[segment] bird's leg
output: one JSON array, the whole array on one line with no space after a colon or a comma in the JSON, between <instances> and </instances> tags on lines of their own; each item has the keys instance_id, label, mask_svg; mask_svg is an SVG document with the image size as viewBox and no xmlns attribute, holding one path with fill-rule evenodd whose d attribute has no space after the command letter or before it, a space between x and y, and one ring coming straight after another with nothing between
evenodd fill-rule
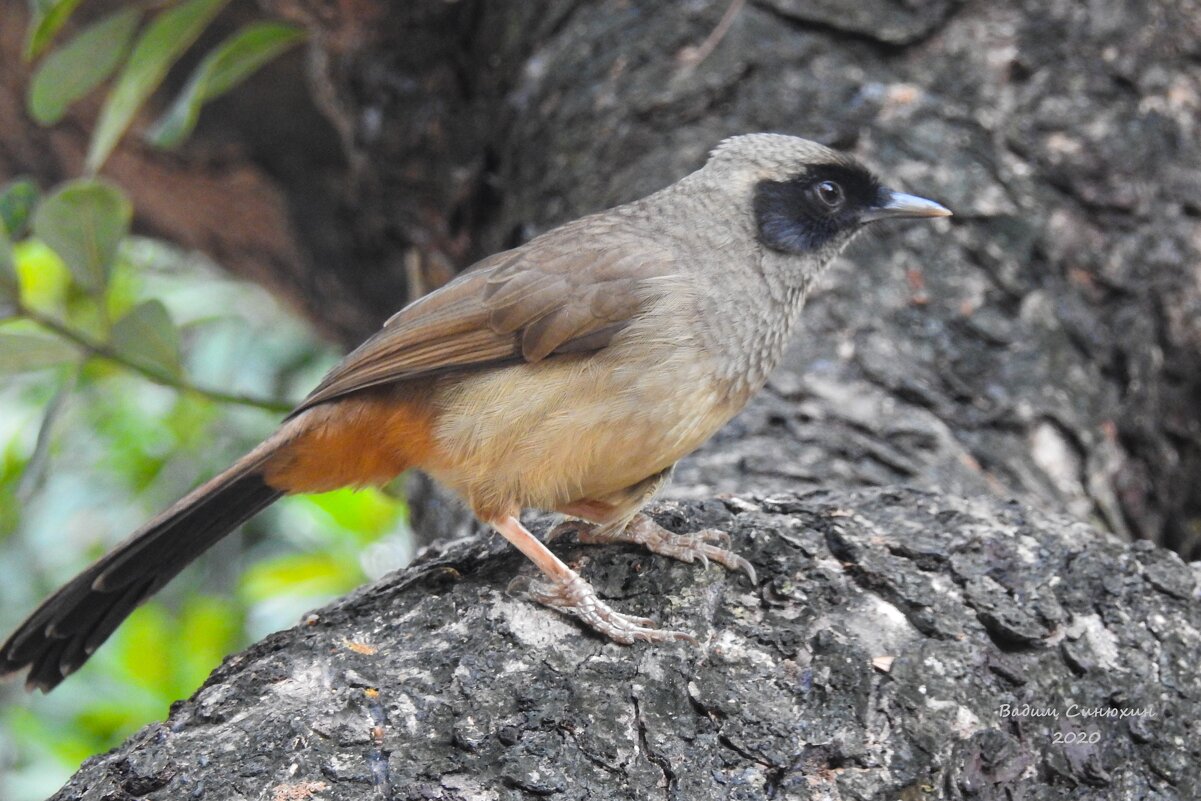
<instances>
[{"instance_id":1,"label":"bird's leg","mask_svg":"<svg viewBox=\"0 0 1201 801\"><path fill-rule=\"evenodd\" d=\"M756 583L756 573L750 562L729 549L730 537L725 532L709 529L686 535L675 534L657 524L647 515L639 513L623 525L623 521L597 526L581 526L576 529L578 542L589 544L631 543L640 545L655 553L689 563L699 561L706 567L711 560L731 570L741 571L749 577L752 584Z\"/></svg>"},{"instance_id":2,"label":"bird's leg","mask_svg":"<svg viewBox=\"0 0 1201 801\"><path fill-rule=\"evenodd\" d=\"M591 628L617 642L628 645L636 641L656 642L682 640L696 643L695 638L685 632L657 629L652 620L620 613L610 607L597 596L591 585L557 557L525 528L515 516L507 516L491 521L490 525L535 564L545 577L547 581L531 583L529 589L531 597L538 602L567 614L574 615Z\"/></svg>"}]
</instances>

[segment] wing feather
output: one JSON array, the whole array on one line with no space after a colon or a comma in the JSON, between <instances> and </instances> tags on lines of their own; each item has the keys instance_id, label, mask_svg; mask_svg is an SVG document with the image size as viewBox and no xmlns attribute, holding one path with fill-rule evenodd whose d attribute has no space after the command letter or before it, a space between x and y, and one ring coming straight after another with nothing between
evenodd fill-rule
<instances>
[{"instance_id":1,"label":"wing feather","mask_svg":"<svg viewBox=\"0 0 1201 801\"><path fill-rule=\"evenodd\" d=\"M399 311L373 336L339 363L293 413L359 390L452 369L492 366L519 360L534 362L559 353L599 351L636 315L657 285L654 280L677 272L674 248L650 237L639 237L594 217L557 229L519 248L494 255L467 270L450 283Z\"/></svg>"}]
</instances>

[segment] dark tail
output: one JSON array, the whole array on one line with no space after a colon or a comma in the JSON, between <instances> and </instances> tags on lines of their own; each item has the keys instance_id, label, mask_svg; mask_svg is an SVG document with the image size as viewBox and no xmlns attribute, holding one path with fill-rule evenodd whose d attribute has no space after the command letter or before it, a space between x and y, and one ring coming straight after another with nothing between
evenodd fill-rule
<instances>
[{"instance_id":1,"label":"dark tail","mask_svg":"<svg viewBox=\"0 0 1201 801\"><path fill-rule=\"evenodd\" d=\"M126 541L69 582L43 603L0 648L0 676L28 668L27 688L48 691L81 666L134 609L201 554L242 523L284 494L268 485L258 469L269 446L260 449L192 493L130 536Z\"/></svg>"}]
</instances>

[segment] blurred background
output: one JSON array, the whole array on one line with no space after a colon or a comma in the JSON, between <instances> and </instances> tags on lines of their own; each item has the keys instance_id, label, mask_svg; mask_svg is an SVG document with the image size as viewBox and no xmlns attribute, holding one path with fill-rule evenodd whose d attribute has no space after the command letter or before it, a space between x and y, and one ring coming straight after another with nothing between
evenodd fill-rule
<instances>
[{"instance_id":1,"label":"blurred background","mask_svg":"<svg viewBox=\"0 0 1201 801\"><path fill-rule=\"evenodd\" d=\"M1196 0L862 0L708 0L654 1L330 0L0 0L0 627L5 633L55 587L134 528L256 443L334 360L398 309L482 256L522 242L555 224L657 190L699 165L722 137L756 130L800 134L856 154L897 187L945 202L954 219L860 237L811 299L794 347L764 392L711 444L680 464L671 492L683 495L905 484L955 494L992 493L1084 520L1115 537L1147 540L1201 560L1201 7ZM389 489L285 500L257 518L146 605L82 671L45 698L0 685L0 800L45 798L84 757L109 747L192 692L222 657L363 581L405 563L417 543L467 530L462 510L417 475Z\"/></svg>"},{"instance_id":2,"label":"blurred background","mask_svg":"<svg viewBox=\"0 0 1201 801\"><path fill-rule=\"evenodd\" d=\"M233 461L276 427L280 414L254 404L157 383L115 361L88 357L66 340L50 337L35 323L11 321L0 328L0 625L6 633L58 586L154 514ZM368 489L285 500L242 529L135 614L72 682L34 703L15 681L0 686L0 798L10 801L45 798L56 790L83 758L108 749L148 721L164 718L171 702L191 694L220 660L272 631L295 624L305 612L407 561L412 551L402 499ZM22 305L101 335L100 316L120 322L139 309L157 309L127 353L148 353L179 381L274 405L300 398L337 356L336 350L316 340L308 326L259 287L229 278L205 258L153 239L126 237L119 246L101 311L94 296L80 290L60 258L36 237L28 237L13 252ZM31 343L43 350L34 360Z\"/></svg>"},{"instance_id":3,"label":"blurred background","mask_svg":"<svg viewBox=\"0 0 1201 801\"><path fill-rule=\"evenodd\" d=\"M176 69L173 87L160 93L156 147L164 152L188 138L200 106L229 90L304 38L299 28L260 18L249 8L213 27L226 2L160 4L114 3L75 15L76 2L36 2L3 11L4 124L20 121L38 131L60 124L69 107L90 94L87 153L59 174L47 175L44 142L33 155L10 136L0 148L0 490L0 629L8 632L58 586L149 518L255 445L338 357L338 348L317 338L310 323L258 285L233 277L207 255L171 239L133 233L135 210L126 187L96 175L167 72ZM108 749L148 721L164 718L172 701L191 694L221 659L363 582L408 562L412 548L403 501L394 495L372 489L287 500L246 526L139 611L70 685L50 697L34 699L12 681L0 686L0 798L10 801L45 798L56 790L85 757Z\"/></svg>"}]
</instances>

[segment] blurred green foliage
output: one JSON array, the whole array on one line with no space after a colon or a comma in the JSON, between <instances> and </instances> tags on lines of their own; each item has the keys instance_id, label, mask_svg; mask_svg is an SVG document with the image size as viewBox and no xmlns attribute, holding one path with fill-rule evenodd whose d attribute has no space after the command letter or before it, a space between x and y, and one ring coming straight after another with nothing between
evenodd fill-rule
<instances>
[{"instance_id":1,"label":"blurred green foliage","mask_svg":"<svg viewBox=\"0 0 1201 801\"><path fill-rule=\"evenodd\" d=\"M337 357L263 290L230 279L197 255L124 233L127 208L119 188L78 181L7 216L12 191L28 193L27 184L16 182L0 189L0 391L0 633L3 637L48 594L144 521L249 449L276 426L280 411L304 394ZM403 504L378 490L286 499L258 517L133 615L84 668L49 696L28 696L10 684L0 688L0 798L10 801L45 798L88 756L106 750L147 722L165 717L171 702L191 694L221 659L271 631L294 624L307 611L407 561L409 546ZM66 215L45 208L54 202L73 204ZM60 218L78 223L69 231L50 221Z\"/></svg>"},{"instance_id":2,"label":"blurred green foliage","mask_svg":"<svg viewBox=\"0 0 1201 801\"><path fill-rule=\"evenodd\" d=\"M0 176L0 635L5 637L42 599L146 520L253 447L337 358L262 289L231 280L202 258L160 242L129 236L133 210L122 188L94 177L166 77L222 11L229 0L168 0L162 3L131 3L68 30L80 0L32 0L26 43L28 111L39 124L55 125L83 96L103 91L102 109L92 129L84 177L50 188L13 176ZM148 721L164 718L172 701L190 695L221 659L273 630L294 624L304 612L407 561L409 545L403 504L377 490L286 499L242 528L137 611L78 673L48 696L27 696L11 684L0 686L0 800L44 799L62 784L83 758L108 749ZM204 104L230 90L304 37L300 28L266 20L245 25L205 54L143 139L157 147L175 147L189 135Z\"/></svg>"},{"instance_id":3,"label":"blurred green foliage","mask_svg":"<svg viewBox=\"0 0 1201 801\"><path fill-rule=\"evenodd\" d=\"M131 2L83 26L58 47L50 48L57 34L75 12L80 0L32 0L32 15L26 39L25 59L34 63L27 93L27 107L31 117L44 126L58 123L71 105L112 79L92 134L84 169L90 174L98 172L148 100L159 88L170 71L223 10L230 0L181 0L152 5ZM248 23L209 51L195 68L186 84L156 123L145 133L145 140L158 147L176 147L191 133L202 105L235 88L266 63L304 39L304 30L279 21Z\"/></svg>"}]
</instances>

